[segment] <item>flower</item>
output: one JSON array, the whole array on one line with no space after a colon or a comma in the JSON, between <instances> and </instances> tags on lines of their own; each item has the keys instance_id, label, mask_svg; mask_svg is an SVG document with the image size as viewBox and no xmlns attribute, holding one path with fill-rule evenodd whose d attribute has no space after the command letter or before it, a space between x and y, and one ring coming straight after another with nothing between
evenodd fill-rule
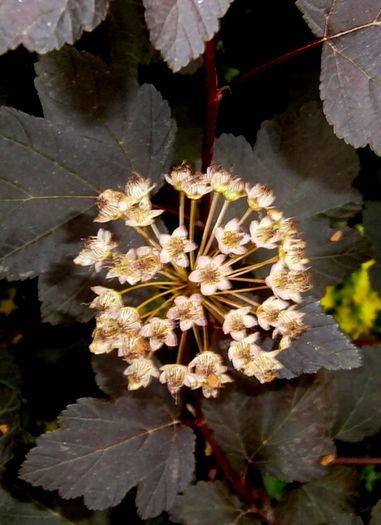
<instances>
[{"instance_id":1,"label":"flower","mask_svg":"<svg viewBox=\"0 0 381 525\"><path fill-rule=\"evenodd\" d=\"M169 309L167 315L168 319L173 320L179 320L180 329L183 331L189 330L193 325L204 326L208 323L205 317L203 308L201 304L202 298L199 294L192 294L189 298L185 296L179 296L174 299L175 306Z\"/></svg>"},{"instance_id":2,"label":"flower","mask_svg":"<svg viewBox=\"0 0 381 525\"><path fill-rule=\"evenodd\" d=\"M148 178L144 178L137 173L133 173L129 178L125 186L125 193L131 204L136 204L141 202L145 200L149 196L150 192L155 186Z\"/></svg>"},{"instance_id":3,"label":"flower","mask_svg":"<svg viewBox=\"0 0 381 525\"><path fill-rule=\"evenodd\" d=\"M216 397L220 388L226 383L233 381L225 372L227 370L226 366L223 366L221 356L211 351L205 351L198 355L189 363L188 367L190 371L195 370L195 374L201 385L204 396L208 398L211 397Z\"/></svg>"},{"instance_id":4,"label":"flower","mask_svg":"<svg viewBox=\"0 0 381 525\"><path fill-rule=\"evenodd\" d=\"M212 191L212 188L210 187L208 177L200 173L198 173L191 178L185 181L182 186L182 190L190 200L198 200L202 197L208 193Z\"/></svg>"},{"instance_id":5,"label":"flower","mask_svg":"<svg viewBox=\"0 0 381 525\"><path fill-rule=\"evenodd\" d=\"M259 334L257 333L253 333L247 337L231 342L228 352L228 357L232 362L235 369L245 371L245 370L252 360L255 355L262 350L254 342L258 340Z\"/></svg>"},{"instance_id":6,"label":"flower","mask_svg":"<svg viewBox=\"0 0 381 525\"><path fill-rule=\"evenodd\" d=\"M89 307L99 310L117 309L123 307L123 301L122 297L119 292L118 292L113 289L106 288L101 286L96 286L91 288L92 291L98 295L89 305Z\"/></svg>"},{"instance_id":7,"label":"flower","mask_svg":"<svg viewBox=\"0 0 381 525\"><path fill-rule=\"evenodd\" d=\"M141 280L141 273L135 264L136 260L136 250L132 248L125 254L118 253L114 255L110 264L109 265L110 269L106 275L106 278L110 279L113 278L117 278L122 285L127 282L131 285L135 284Z\"/></svg>"},{"instance_id":8,"label":"flower","mask_svg":"<svg viewBox=\"0 0 381 525\"><path fill-rule=\"evenodd\" d=\"M233 177L231 173L221 166L217 166L213 165L215 166L210 166L207 170L207 175L211 186L213 191L220 194L224 194L229 188L233 180Z\"/></svg>"},{"instance_id":9,"label":"flower","mask_svg":"<svg viewBox=\"0 0 381 525\"><path fill-rule=\"evenodd\" d=\"M184 184L191 180L193 174L192 169L188 164L182 163L181 165L176 167L172 169L171 173L169 175L165 175L165 180L170 184L178 191L183 191Z\"/></svg>"},{"instance_id":10,"label":"flower","mask_svg":"<svg viewBox=\"0 0 381 525\"><path fill-rule=\"evenodd\" d=\"M286 266L291 270L298 272L299 271L303 271L306 267L308 260L305 256L305 251L306 244L303 240L292 237L286 237L283 242L280 253L280 257L284 264Z\"/></svg>"},{"instance_id":11,"label":"flower","mask_svg":"<svg viewBox=\"0 0 381 525\"><path fill-rule=\"evenodd\" d=\"M276 376L277 371L283 368L283 365L275 358L279 354L279 350L268 352L260 350L255 350L252 358L249 363L247 363L243 371L245 375L250 377L254 376L262 383L268 382L273 380Z\"/></svg>"},{"instance_id":12,"label":"flower","mask_svg":"<svg viewBox=\"0 0 381 525\"><path fill-rule=\"evenodd\" d=\"M167 319L162 319L158 317L152 317L146 325L141 328L140 333L142 336L149 338L150 342L151 349L155 351L162 347L164 344L168 346L176 346L177 342L177 337L173 331L174 327L174 323Z\"/></svg>"},{"instance_id":13,"label":"flower","mask_svg":"<svg viewBox=\"0 0 381 525\"><path fill-rule=\"evenodd\" d=\"M156 218L163 213L163 210L152 210L151 206L145 204L139 203L129 208L126 212L126 219L125 223L127 226L138 227L144 227L153 224Z\"/></svg>"},{"instance_id":14,"label":"flower","mask_svg":"<svg viewBox=\"0 0 381 525\"><path fill-rule=\"evenodd\" d=\"M218 242L219 250L224 254L231 254L242 255L248 250L243 246L250 241L250 236L244 232L240 231L240 227L238 219L234 218L227 223L224 227L217 227L215 231L215 236Z\"/></svg>"},{"instance_id":15,"label":"flower","mask_svg":"<svg viewBox=\"0 0 381 525\"><path fill-rule=\"evenodd\" d=\"M178 220L173 216L163 221L156 220L165 210L153 208L150 195L155 185L148 179L135 173L127 180L124 192L106 188L97 200L99 212L94 222L120 221L126 232L126 238L116 242L109 231L100 229L96 236L87 238L83 248L75 260L77 264L94 267L96 271L105 270L106 278L115 280L111 287L93 286L94 297L89 306L95 311L96 323L89 351L98 354L114 352L129 365L124 372L128 379L128 390L144 388L157 378L177 400L182 388L200 389L205 397L216 397L222 388L233 381L227 366L262 383L275 379L282 368L279 354L308 329L304 313L296 306L310 287L308 261L305 256L306 243L300 238L297 225L274 206L275 196L268 187L260 183L248 185L221 166L211 166L206 173L195 172L184 162L164 177L178 194ZM232 201L243 198L242 203L245 207L238 218L234 216ZM132 244L136 236L141 236L142 243ZM226 357L220 348L228 348ZM134 235L128 235L132 227Z\"/></svg>"},{"instance_id":16,"label":"flower","mask_svg":"<svg viewBox=\"0 0 381 525\"><path fill-rule=\"evenodd\" d=\"M265 280L266 284L272 289L274 294L281 299L293 301L297 303L301 302L301 293L306 291L310 288L309 275L307 271L299 272L290 271L280 260L272 266L269 276Z\"/></svg>"},{"instance_id":17,"label":"flower","mask_svg":"<svg viewBox=\"0 0 381 525\"><path fill-rule=\"evenodd\" d=\"M74 260L75 263L82 266L89 266L94 265L96 271L100 271L105 261L109 259L112 255L112 250L117 246L116 242L112 240L111 232L106 230L100 229L96 236L88 237L85 241L85 246Z\"/></svg>"},{"instance_id":18,"label":"flower","mask_svg":"<svg viewBox=\"0 0 381 525\"><path fill-rule=\"evenodd\" d=\"M151 352L151 347L148 340L144 337L140 335L129 335L131 336L124 337L118 347L118 356L130 363L137 359L143 358L147 358Z\"/></svg>"},{"instance_id":19,"label":"flower","mask_svg":"<svg viewBox=\"0 0 381 525\"><path fill-rule=\"evenodd\" d=\"M201 291L202 295L212 295L218 290L227 290L232 286L226 277L231 271L231 268L227 265L222 265L225 259L224 255L219 255L213 258L206 256L200 256L197 260L196 268L189 276L189 280L196 283L200 283Z\"/></svg>"},{"instance_id":20,"label":"flower","mask_svg":"<svg viewBox=\"0 0 381 525\"><path fill-rule=\"evenodd\" d=\"M274 296L270 296L257 308L256 313L258 324L266 331L270 330L270 326L276 326L277 322L280 312L288 307L290 304Z\"/></svg>"},{"instance_id":21,"label":"flower","mask_svg":"<svg viewBox=\"0 0 381 525\"><path fill-rule=\"evenodd\" d=\"M155 366L150 359L140 358L133 361L129 366L123 373L128 377L128 390L134 390L138 389L142 387L147 387L150 382L152 377L159 377L159 372Z\"/></svg>"},{"instance_id":22,"label":"flower","mask_svg":"<svg viewBox=\"0 0 381 525\"><path fill-rule=\"evenodd\" d=\"M121 192L107 189L98 196L97 203L99 210L98 216L93 221L102 223L124 218L127 209L131 206L131 202L127 195Z\"/></svg>"},{"instance_id":23,"label":"flower","mask_svg":"<svg viewBox=\"0 0 381 525\"><path fill-rule=\"evenodd\" d=\"M188 240L188 232L184 226L177 227L171 235L165 234L160 234L159 241L162 248L160 255L160 260L163 264L170 262L181 267L188 267L189 263L188 258L186 254L196 249L197 245L193 242Z\"/></svg>"},{"instance_id":24,"label":"flower","mask_svg":"<svg viewBox=\"0 0 381 525\"><path fill-rule=\"evenodd\" d=\"M197 378L194 374L190 373L188 369L185 365L173 364L168 364L170 365L165 365L160 368L162 372L159 379L161 383L167 383L168 389L172 395L176 395L182 386L187 386L193 389L201 386Z\"/></svg>"},{"instance_id":25,"label":"flower","mask_svg":"<svg viewBox=\"0 0 381 525\"><path fill-rule=\"evenodd\" d=\"M239 340L243 339L246 335L246 329L254 327L257 323L257 322L254 316L249 314L251 311L251 307L244 307L242 308L232 309L225 315L224 322L222 328L225 335L229 333L234 340Z\"/></svg>"},{"instance_id":26,"label":"flower","mask_svg":"<svg viewBox=\"0 0 381 525\"><path fill-rule=\"evenodd\" d=\"M292 307L287 309L280 311L275 325L276 329L274 331L274 337L279 334L293 338L300 336L307 328L303 322L303 319L305 315L303 312L297 311Z\"/></svg>"},{"instance_id":27,"label":"flower","mask_svg":"<svg viewBox=\"0 0 381 525\"><path fill-rule=\"evenodd\" d=\"M246 184L246 188L248 204L249 208L254 211L258 211L269 208L275 200L275 197L273 193L266 185L260 184L256 184L252 187L248 184Z\"/></svg>"},{"instance_id":28,"label":"flower","mask_svg":"<svg viewBox=\"0 0 381 525\"><path fill-rule=\"evenodd\" d=\"M275 227L274 223L269 216L265 216L264 218L259 221L255 221L255 220L250 223L250 228L251 240L256 246L261 248L272 249L276 248L280 237L279 231Z\"/></svg>"}]
</instances>

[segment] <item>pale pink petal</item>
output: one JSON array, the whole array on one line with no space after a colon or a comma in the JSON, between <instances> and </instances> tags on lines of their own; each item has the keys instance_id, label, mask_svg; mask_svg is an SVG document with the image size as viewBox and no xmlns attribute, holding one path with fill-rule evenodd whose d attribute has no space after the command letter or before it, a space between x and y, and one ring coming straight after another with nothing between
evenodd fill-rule
<instances>
[{"instance_id":1,"label":"pale pink petal","mask_svg":"<svg viewBox=\"0 0 381 525\"><path fill-rule=\"evenodd\" d=\"M217 288L215 284L206 284L202 283L201 286L201 290L204 295L211 295L215 293Z\"/></svg>"},{"instance_id":2,"label":"pale pink petal","mask_svg":"<svg viewBox=\"0 0 381 525\"><path fill-rule=\"evenodd\" d=\"M195 282L200 282L202 279L202 275L200 271L198 270L194 270L196 271L191 272L188 278L190 281Z\"/></svg>"}]
</instances>

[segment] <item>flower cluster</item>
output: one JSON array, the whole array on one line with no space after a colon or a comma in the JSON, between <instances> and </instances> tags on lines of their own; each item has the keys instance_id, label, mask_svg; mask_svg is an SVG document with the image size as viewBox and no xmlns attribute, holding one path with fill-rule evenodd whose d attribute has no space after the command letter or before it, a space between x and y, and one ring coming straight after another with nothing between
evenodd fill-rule
<instances>
[{"instance_id":1,"label":"flower cluster","mask_svg":"<svg viewBox=\"0 0 381 525\"><path fill-rule=\"evenodd\" d=\"M85 239L85 245L74 261L81 266L93 266L96 271L106 270L105 277L128 288L96 286L92 289L96 295L89 307L96 309L96 325L90 350L96 354L115 352L127 363L125 372L130 390L146 387L154 376L166 385L174 397L184 385L192 389L201 388L205 397L215 397L222 386L233 380L227 372L229 366L249 377L256 377L261 383L273 380L282 366L276 357L306 330L302 313L294 306L301 301L301 294L310 288L304 241L300 239L295 223L274 206L275 197L270 189L261 184L248 185L220 166L211 166L205 174L193 171L187 164L181 164L164 177L179 194L178 226L170 233L165 229L164 222L156 220L165 210L152 208L150 194L154 186L150 181L137 174L130 177L123 192L107 189L97 198L98 214L94 222L124 221L127 228L134 228L142 238L142 245L122 252L110 231L100 228L96 236ZM128 304L129 294L144 288L150 296L134 308ZM227 357L211 342L213 334L228 339ZM232 203L241 199L241 217L231 217ZM209 211L203 219L200 211L206 207Z\"/></svg>"}]
</instances>

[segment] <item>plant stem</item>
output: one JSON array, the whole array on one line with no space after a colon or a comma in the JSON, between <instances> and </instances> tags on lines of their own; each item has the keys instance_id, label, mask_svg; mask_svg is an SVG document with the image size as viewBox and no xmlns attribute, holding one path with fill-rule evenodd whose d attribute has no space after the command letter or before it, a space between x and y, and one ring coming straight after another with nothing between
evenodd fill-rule
<instances>
[{"instance_id":1,"label":"plant stem","mask_svg":"<svg viewBox=\"0 0 381 525\"><path fill-rule=\"evenodd\" d=\"M202 254L207 238L212 221L216 208L219 197L219 193L215 193L213 196L210 206L207 219L206 222L203 233L202 238L198 252L198 256ZM196 260L197 262L197 257Z\"/></svg>"},{"instance_id":2,"label":"plant stem","mask_svg":"<svg viewBox=\"0 0 381 525\"><path fill-rule=\"evenodd\" d=\"M122 295L134 290L146 287L154 286L158 287L169 286L173 286L174 283L170 281L157 281L155 282L143 283L135 285L120 291L118 292Z\"/></svg>"},{"instance_id":3,"label":"plant stem","mask_svg":"<svg viewBox=\"0 0 381 525\"><path fill-rule=\"evenodd\" d=\"M224 452L220 447L206 423L199 403L194 406L196 413L196 422L183 422L192 427L196 427L201 433L206 441L210 446L214 456L216 463L221 470L239 498L243 502L248 506L248 513L258 516L268 525L277 525L273 515L270 501L264 490L261 494L263 500L259 502L250 489L245 478L240 476L233 468L226 456Z\"/></svg>"},{"instance_id":4,"label":"plant stem","mask_svg":"<svg viewBox=\"0 0 381 525\"><path fill-rule=\"evenodd\" d=\"M228 207L230 203L230 201L225 200L222 206L218 216L215 222L215 224L211 233L210 236L203 253L205 255L207 254L213 242L216 229L219 227L224 217Z\"/></svg>"},{"instance_id":5,"label":"plant stem","mask_svg":"<svg viewBox=\"0 0 381 525\"><path fill-rule=\"evenodd\" d=\"M381 457L361 457L363 458L355 457L338 457L334 459L328 464L333 465L331 464L342 465L381 465Z\"/></svg>"},{"instance_id":6,"label":"plant stem","mask_svg":"<svg viewBox=\"0 0 381 525\"><path fill-rule=\"evenodd\" d=\"M196 216L197 205L197 201L195 200L191 200L190 220L189 229L189 237L190 241L194 241L194 235ZM190 265L191 269L193 269L195 260L194 250L190 252Z\"/></svg>"},{"instance_id":7,"label":"plant stem","mask_svg":"<svg viewBox=\"0 0 381 525\"><path fill-rule=\"evenodd\" d=\"M250 79L256 75L272 67L319 46L324 43L328 39L325 37L314 40L311 42L293 50L285 53L271 60L253 68L247 72L241 75L232 81L229 87L233 92L236 88L236 87Z\"/></svg>"},{"instance_id":8,"label":"plant stem","mask_svg":"<svg viewBox=\"0 0 381 525\"><path fill-rule=\"evenodd\" d=\"M194 336L196 340L196 343L198 347L200 354L203 350L203 347L200 336L198 331L198 327L194 325L193 326L193 330Z\"/></svg>"},{"instance_id":9,"label":"plant stem","mask_svg":"<svg viewBox=\"0 0 381 525\"><path fill-rule=\"evenodd\" d=\"M169 293L172 293L181 289L185 287L185 285L183 285L167 290L166 290L156 295L152 296L145 301L138 305L137 308L140 309L152 302L165 295Z\"/></svg>"},{"instance_id":10,"label":"plant stem","mask_svg":"<svg viewBox=\"0 0 381 525\"><path fill-rule=\"evenodd\" d=\"M247 292L253 292L258 290L269 289L269 287L267 286L258 286L256 287L251 287L238 289L234 289L231 291L228 290L224 291L217 292L213 294L214 296L221 295L233 295L242 293Z\"/></svg>"},{"instance_id":11,"label":"plant stem","mask_svg":"<svg viewBox=\"0 0 381 525\"><path fill-rule=\"evenodd\" d=\"M187 331L183 332L182 332L178 349L176 364L181 364L183 355L183 352L187 336Z\"/></svg>"},{"instance_id":12,"label":"plant stem","mask_svg":"<svg viewBox=\"0 0 381 525\"><path fill-rule=\"evenodd\" d=\"M184 226L185 205L185 194L182 190L180 193L179 202L179 226Z\"/></svg>"}]
</instances>

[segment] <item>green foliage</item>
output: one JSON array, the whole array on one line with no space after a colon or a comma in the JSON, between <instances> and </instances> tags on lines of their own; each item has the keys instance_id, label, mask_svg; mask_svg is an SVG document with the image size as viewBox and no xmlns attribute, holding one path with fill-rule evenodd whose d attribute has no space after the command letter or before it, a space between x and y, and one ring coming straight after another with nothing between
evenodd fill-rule
<instances>
[{"instance_id":1,"label":"green foliage","mask_svg":"<svg viewBox=\"0 0 381 525\"><path fill-rule=\"evenodd\" d=\"M369 465L364 467L363 467L361 471L361 479L363 482L367 491L371 493L374 489L376 483L381 481L381 472L378 471L374 465Z\"/></svg>"},{"instance_id":2,"label":"green foliage","mask_svg":"<svg viewBox=\"0 0 381 525\"><path fill-rule=\"evenodd\" d=\"M372 289L369 274L375 261L362 264L361 269L348 277L344 283L336 287L328 286L324 297L322 298L321 303L327 313L332 313L339 324L341 329L355 339L368 336L372 332L377 332L379 329L376 324L377 319L381 311L381 299L376 291Z\"/></svg>"}]
</instances>

